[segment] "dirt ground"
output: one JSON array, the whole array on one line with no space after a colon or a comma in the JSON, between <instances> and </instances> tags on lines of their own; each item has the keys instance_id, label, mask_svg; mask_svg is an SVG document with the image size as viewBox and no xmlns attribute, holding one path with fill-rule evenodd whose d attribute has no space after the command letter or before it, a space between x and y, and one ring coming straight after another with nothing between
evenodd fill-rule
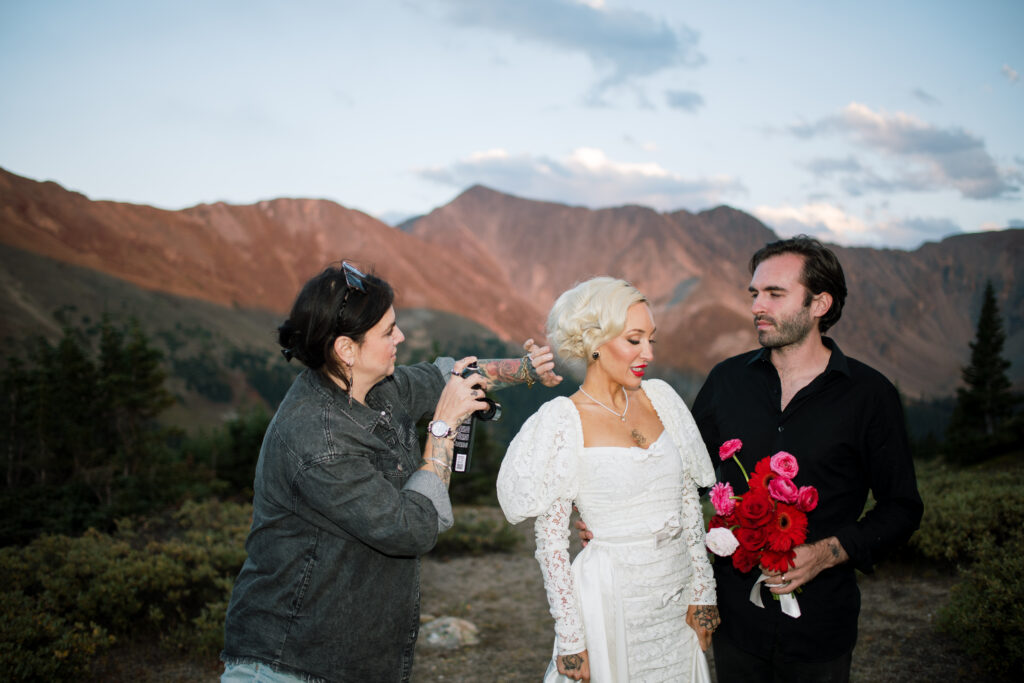
<instances>
[{"instance_id":1,"label":"dirt ground","mask_svg":"<svg viewBox=\"0 0 1024 683\"><path fill-rule=\"evenodd\" d=\"M422 589L423 613L438 616L457 616L473 622L479 629L480 644L455 651L441 651L424 646L422 639L417 648L413 682L540 681L550 656L553 642L553 623L549 615L539 568L533 557L532 521L518 526L526 540L514 554L499 554L446 560L426 558L423 564ZM882 566L875 574L861 577L862 604L858 644L853 656L852 679L859 682L894 682L986 680L970 669L967 658L933 628L938 608L943 605L956 577L898 566ZM708 659L714 676L713 657Z\"/></svg>"}]
</instances>

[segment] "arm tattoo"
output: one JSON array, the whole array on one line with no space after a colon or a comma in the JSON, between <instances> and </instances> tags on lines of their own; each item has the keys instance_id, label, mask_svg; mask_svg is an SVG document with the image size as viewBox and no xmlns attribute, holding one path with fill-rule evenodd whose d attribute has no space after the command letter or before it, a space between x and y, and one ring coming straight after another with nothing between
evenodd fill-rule
<instances>
[{"instance_id":1,"label":"arm tattoo","mask_svg":"<svg viewBox=\"0 0 1024 683\"><path fill-rule=\"evenodd\" d=\"M829 549L834 559L840 559L840 551L837 543L829 543Z\"/></svg>"},{"instance_id":2,"label":"arm tattoo","mask_svg":"<svg viewBox=\"0 0 1024 683\"><path fill-rule=\"evenodd\" d=\"M441 438L430 436L433 443L432 453L426 462L440 479L446 488L450 485L451 471L450 463L452 462L453 454L453 440L446 438Z\"/></svg>"},{"instance_id":3,"label":"arm tattoo","mask_svg":"<svg viewBox=\"0 0 1024 683\"><path fill-rule=\"evenodd\" d=\"M567 671L571 671L581 669L583 660L580 654L572 654L563 656L563 666Z\"/></svg>"},{"instance_id":4,"label":"arm tattoo","mask_svg":"<svg viewBox=\"0 0 1024 683\"><path fill-rule=\"evenodd\" d=\"M479 372L488 380L489 390L495 390L504 388L513 384L526 383L531 386L533 382L539 381L539 376L534 369L528 355L521 358L509 359L491 359L478 361Z\"/></svg>"}]
</instances>

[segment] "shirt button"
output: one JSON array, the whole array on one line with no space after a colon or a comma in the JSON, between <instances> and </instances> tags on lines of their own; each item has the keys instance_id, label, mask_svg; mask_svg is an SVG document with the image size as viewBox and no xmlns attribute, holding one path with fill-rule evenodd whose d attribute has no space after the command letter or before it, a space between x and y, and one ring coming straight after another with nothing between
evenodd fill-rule
<instances>
[{"instance_id":1,"label":"shirt button","mask_svg":"<svg viewBox=\"0 0 1024 683\"><path fill-rule=\"evenodd\" d=\"M780 433L784 431L784 427L783 426L779 426L778 428L778 432L780 432Z\"/></svg>"}]
</instances>

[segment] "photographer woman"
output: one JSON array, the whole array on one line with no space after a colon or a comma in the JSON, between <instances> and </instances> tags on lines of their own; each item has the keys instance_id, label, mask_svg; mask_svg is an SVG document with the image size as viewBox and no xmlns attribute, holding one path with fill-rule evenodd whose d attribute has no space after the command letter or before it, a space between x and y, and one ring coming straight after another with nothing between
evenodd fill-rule
<instances>
[{"instance_id":1,"label":"photographer woman","mask_svg":"<svg viewBox=\"0 0 1024 683\"><path fill-rule=\"evenodd\" d=\"M248 556L235 583L226 619L223 681L307 681L311 680L408 681L419 624L419 556L432 549L438 534L453 525L449 491L454 429L473 412L486 407L479 384L493 390L522 380L557 384L551 353L528 342L529 358L478 362L480 375L466 380L459 374L475 357L395 367L396 349L405 337L397 326L391 285L346 263L326 269L304 285L278 335L286 359L296 358L307 367L295 380L267 429L256 468L252 526L245 544ZM418 418L433 414L427 446L421 452L415 427Z\"/></svg>"}]
</instances>

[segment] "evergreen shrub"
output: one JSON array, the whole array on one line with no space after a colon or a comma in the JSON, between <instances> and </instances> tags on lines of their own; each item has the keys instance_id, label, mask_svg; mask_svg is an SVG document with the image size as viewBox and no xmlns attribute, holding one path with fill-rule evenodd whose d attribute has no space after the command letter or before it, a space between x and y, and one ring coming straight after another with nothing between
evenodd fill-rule
<instances>
[{"instance_id":1,"label":"evergreen shrub","mask_svg":"<svg viewBox=\"0 0 1024 683\"><path fill-rule=\"evenodd\" d=\"M1007 541L1013 534L1024 527L1024 467L998 470L993 467L978 467L961 470L951 469L935 462L918 469L919 488L924 504L924 513L920 528L911 539L909 547L924 558L952 566L976 562L976 546L984 541L998 545Z\"/></svg>"},{"instance_id":2,"label":"evergreen shrub","mask_svg":"<svg viewBox=\"0 0 1024 683\"><path fill-rule=\"evenodd\" d=\"M38 538L23 548L0 548L0 671L10 672L14 680L62 680L86 675L90 664L116 642L154 636L166 647L186 649L196 654L215 654L221 646L224 613L233 581L245 557L244 540L250 524L251 505L211 502L187 503L166 519L155 518L138 525L122 519L116 533L108 535L92 530L77 538L49 535Z\"/></svg>"},{"instance_id":3,"label":"evergreen shrub","mask_svg":"<svg viewBox=\"0 0 1024 683\"><path fill-rule=\"evenodd\" d=\"M1013 531L1009 540L1001 545L988 536L972 547L975 563L961 571L961 582L952 589L950 600L940 611L938 625L940 630L955 638L972 659L994 678L1019 681L1024 671L1024 610L1020 609L1024 601L1024 575L1021 571L1021 559L1024 555L1024 531L1019 525Z\"/></svg>"},{"instance_id":4,"label":"evergreen shrub","mask_svg":"<svg viewBox=\"0 0 1024 683\"><path fill-rule=\"evenodd\" d=\"M498 508L460 506L454 510L455 520L452 528L440 534L431 554L443 556L464 555L475 555L496 552L512 552L522 540L522 536L504 518Z\"/></svg>"}]
</instances>

